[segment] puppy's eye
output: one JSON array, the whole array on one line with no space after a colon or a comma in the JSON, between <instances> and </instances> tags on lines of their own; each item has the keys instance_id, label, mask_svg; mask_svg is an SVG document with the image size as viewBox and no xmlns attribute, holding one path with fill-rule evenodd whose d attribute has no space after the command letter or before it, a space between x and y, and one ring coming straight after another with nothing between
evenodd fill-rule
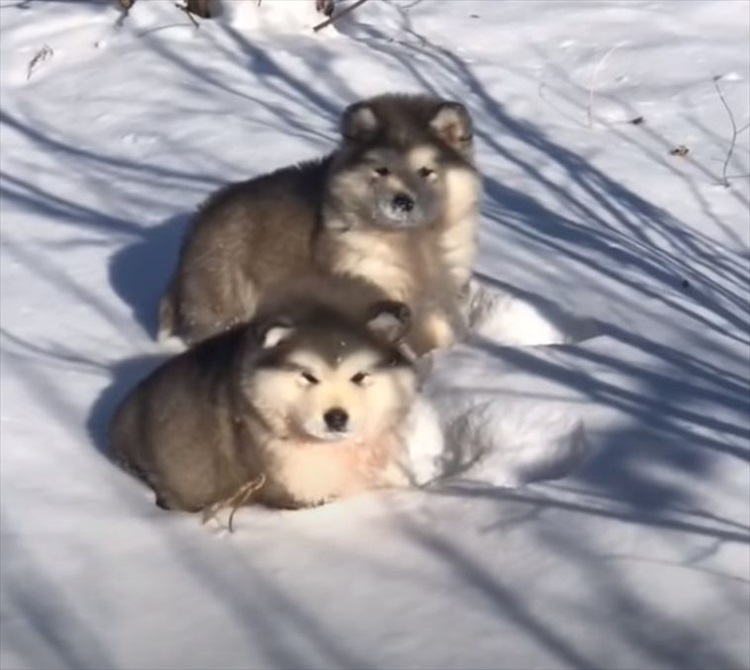
<instances>
[{"instance_id":1,"label":"puppy's eye","mask_svg":"<svg viewBox=\"0 0 750 670\"><path fill-rule=\"evenodd\" d=\"M314 385L319 383L319 379L318 379L313 375L306 371L300 373L301 379L308 385Z\"/></svg>"},{"instance_id":2,"label":"puppy's eye","mask_svg":"<svg viewBox=\"0 0 750 670\"><path fill-rule=\"evenodd\" d=\"M435 174L435 170L425 167L423 167L418 170L418 175L423 178L427 178Z\"/></svg>"},{"instance_id":3,"label":"puppy's eye","mask_svg":"<svg viewBox=\"0 0 750 670\"><path fill-rule=\"evenodd\" d=\"M352 377L350 381L357 385L362 385L369 379L370 375L368 373L360 372Z\"/></svg>"},{"instance_id":4,"label":"puppy's eye","mask_svg":"<svg viewBox=\"0 0 750 670\"><path fill-rule=\"evenodd\" d=\"M380 176L384 177L390 175L390 170L386 167L379 167L375 169L375 173Z\"/></svg>"}]
</instances>

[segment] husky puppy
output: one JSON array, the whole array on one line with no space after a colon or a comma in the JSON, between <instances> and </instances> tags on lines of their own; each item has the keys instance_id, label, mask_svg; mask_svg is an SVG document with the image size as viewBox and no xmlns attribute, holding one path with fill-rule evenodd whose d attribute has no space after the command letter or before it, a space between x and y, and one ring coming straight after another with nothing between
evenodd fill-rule
<instances>
[{"instance_id":1,"label":"husky puppy","mask_svg":"<svg viewBox=\"0 0 750 670\"><path fill-rule=\"evenodd\" d=\"M342 116L340 144L331 155L226 187L209 199L199 212L183 244L178 267L160 304L160 338L176 335L190 345L252 318L265 294L297 275L317 268L337 274L357 275L379 286L391 299L406 302L412 311L417 354L452 342L464 321L457 302L470 277L475 255L481 180L473 162L472 121L466 109L460 103L419 95L387 94L351 105Z\"/></svg>"},{"instance_id":2,"label":"husky puppy","mask_svg":"<svg viewBox=\"0 0 750 670\"><path fill-rule=\"evenodd\" d=\"M168 509L199 511L229 499L250 482L263 482L251 500L275 507L293 508L315 505L373 488L408 485L410 481L405 471L404 424L417 395L417 372L397 344L408 328L409 310L402 304L378 303L370 307L370 320L357 321L325 303L299 299L283 311L276 306L262 309L255 320L206 340L167 362L135 389L116 412L110 428L110 444L117 461L142 479L156 492L157 504Z\"/></svg>"}]
</instances>

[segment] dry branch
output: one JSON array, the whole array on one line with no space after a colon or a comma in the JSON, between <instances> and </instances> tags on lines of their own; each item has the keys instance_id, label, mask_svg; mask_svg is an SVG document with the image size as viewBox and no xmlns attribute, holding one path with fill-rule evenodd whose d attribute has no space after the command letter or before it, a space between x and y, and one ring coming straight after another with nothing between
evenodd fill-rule
<instances>
[{"instance_id":1,"label":"dry branch","mask_svg":"<svg viewBox=\"0 0 750 670\"><path fill-rule=\"evenodd\" d=\"M181 11L185 13L185 14L194 26L196 28L200 28L200 25L194 17L187 5L182 5L178 3L175 3L175 7Z\"/></svg>"},{"instance_id":2,"label":"dry branch","mask_svg":"<svg viewBox=\"0 0 750 670\"><path fill-rule=\"evenodd\" d=\"M221 510L227 508L231 508L231 512L228 521L228 528L229 532L234 532L233 521L236 511L243 505L248 503L254 493L261 489L264 485L266 480L265 475L261 474L259 476L248 482L239 488L234 494L227 498L216 502L204 509L202 515L202 523L205 524L216 517Z\"/></svg>"},{"instance_id":3,"label":"dry branch","mask_svg":"<svg viewBox=\"0 0 750 670\"><path fill-rule=\"evenodd\" d=\"M741 133L750 128L750 124L747 124L738 130L733 113L727 102L719 85L720 76L713 77L713 83L719 97L723 106L726 111L730 121L732 129L732 135L729 148L722 168L722 185L726 187L730 187L729 180L734 177L727 177L728 167L736 145L737 138Z\"/></svg>"},{"instance_id":4,"label":"dry branch","mask_svg":"<svg viewBox=\"0 0 750 670\"><path fill-rule=\"evenodd\" d=\"M31 78L36 69L42 65L45 61L54 55L54 50L46 44L44 44L31 60L27 69L27 81Z\"/></svg>"},{"instance_id":5,"label":"dry branch","mask_svg":"<svg viewBox=\"0 0 750 670\"><path fill-rule=\"evenodd\" d=\"M348 14L368 1L366 0L356 0L352 4L347 6L337 13L332 15L327 19L313 27L313 31L317 32L330 25L342 17Z\"/></svg>"}]
</instances>

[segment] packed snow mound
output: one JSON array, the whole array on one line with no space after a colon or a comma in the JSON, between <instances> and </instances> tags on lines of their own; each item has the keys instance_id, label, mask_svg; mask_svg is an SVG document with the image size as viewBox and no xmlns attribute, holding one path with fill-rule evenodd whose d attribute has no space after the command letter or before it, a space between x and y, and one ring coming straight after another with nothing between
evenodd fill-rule
<instances>
[{"instance_id":1,"label":"packed snow mound","mask_svg":"<svg viewBox=\"0 0 750 670\"><path fill-rule=\"evenodd\" d=\"M471 345L479 341L491 346L510 347L533 347L573 344L598 335L597 325L593 319L576 317L548 301L543 304L534 304L517 291L472 280L466 310L471 333L466 344L426 355L417 364L424 382L423 393L412 412L405 432L414 482L422 484L467 473L475 480L496 486L513 487L536 481L567 476L579 466L589 449L582 419L565 406L509 398L502 391L478 390L454 385L455 375L470 360L481 366L482 352Z\"/></svg>"},{"instance_id":2,"label":"packed snow mound","mask_svg":"<svg viewBox=\"0 0 750 670\"><path fill-rule=\"evenodd\" d=\"M242 0L218 0L216 19L239 31L259 31L266 35L279 34L289 34L312 33L314 27L322 23L327 17L316 10L316 0L262 0L262 2ZM327 38L335 35L335 30L322 31Z\"/></svg>"},{"instance_id":3,"label":"packed snow mound","mask_svg":"<svg viewBox=\"0 0 750 670\"><path fill-rule=\"evenodd\" d=\"M486 484L512 488L536 481L559 478L569 475L583 462L589 447L582 417L567 404L513 398L501 389L480 389L470 385L456 384L456 372L472 364L481 368L485 354L469 345L460 345L453 349L434 352L423 362L424 384L421 397L413 414L411 430L407 441L417 483L449 479L458 476L466 476ZM439 426L440 434L435 435L435 425Z\"/></svg>"},{"instance_id":4,"label":"packed snow mound","mask_svg":"<svg viewBox=\"0 0 750 670\"><path fill-rule=\"evenodd\" d=\"M471 334L485 339L494 344L505 346L538 346L576 343L593 337L599 333L594 319L576 316L563 310L549 301L544 306L533 303L518 292L506 287L493 286L477 281L471 281L469 300L467 311Z\"/></svg>"},{"instance_id":5,"label":"packed snow mound","mask_svg":"<svg viewBox=\"0 0 750 670\"><path fill-rule=\"evenodd\" d=\"M495 394L464 392L464 398L456 394L440 394L432 399L434 409L426 410L428 400L422 400L417 406L414 427L407 442L414 481L419 485L440 481L448 482L457 476L468 477L473 481L506 488L513 488L534 482L565 477L573 472L581 464L589 449L582 420L563 408L542 407L534 403L511 403ZM425 418L424 413L434 413L434 417Z\"/></svg>"}]
</instances>

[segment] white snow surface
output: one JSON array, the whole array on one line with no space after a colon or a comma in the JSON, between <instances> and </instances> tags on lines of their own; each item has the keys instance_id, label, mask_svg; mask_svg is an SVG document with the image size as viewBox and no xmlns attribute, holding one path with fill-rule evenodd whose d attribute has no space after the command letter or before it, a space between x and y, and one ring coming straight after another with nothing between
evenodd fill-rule
<instances>
[{"instance_id":1,"label":"white snow surface","mask_svg":"<svg viewBox=\"0 0 750 670\"><path fill-rule=\"evenodd\" d=\"M750 669L750 139L750 3L743 0L639 1L370 0L329 29L311 32L318 17L302 0L223 1L221 15L195 28L171 0L139 0L123 22L109 0L0 0L1 281L0 666L4 669L264 668ZM430 92L463 101L475 117L478 160L486 181L477 276L493 297L476 303L477 333L470 342L434 357L427 393L447 429L447 453L430 453L431 441L415 451L418 468L451 474L422 489L378 493L304 512L240 511L232 536L191 516L160 511L144 488L108 463L102 448L107 420L119 399L169 352L154 341L156 301L168 278L189 213L217 186L323 153L335 146L337 116L344 106L366 95L395 90ZM740 131L721 183L733 126Z\"/></svg>"}]
</instances>

